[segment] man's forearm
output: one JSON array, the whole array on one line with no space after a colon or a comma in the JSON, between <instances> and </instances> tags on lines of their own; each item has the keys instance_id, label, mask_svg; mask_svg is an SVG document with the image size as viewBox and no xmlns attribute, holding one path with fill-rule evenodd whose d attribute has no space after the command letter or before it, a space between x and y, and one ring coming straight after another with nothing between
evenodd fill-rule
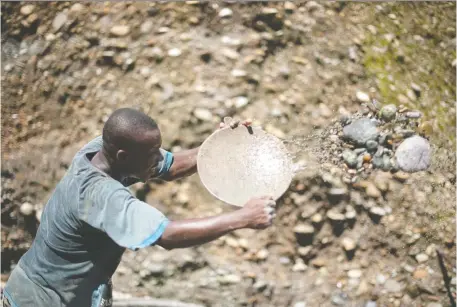
<instances>
[{"instance_id":1,"label":"man's forearm","mask_svg":"<svg viewBox=\"0 0 457 307\"><path fill-rule=\"evenodd\" d=\"M184 220L182 221L171 221L168 225L157 244L167 249L182 248L203 244L216 239L232 231L247 227L248 223L247 218L243 217L243 214L239 211L234 211L234 212L223 214L218 216L205 218Z\"/></svg>"},{"instance_id":2,"label":"man's forearm","mask_svg":"<svg viewBox=\"0 0 457 307\"><path fill-rule=\"evenodd\" d=\"M174 180L188 176L194 174L197 170L197 158L199 147L196 148L182 151L174 154L174 160L169 172L168 176L164 177L164 179L169 181Z\"/></svg>"}]
</instances>

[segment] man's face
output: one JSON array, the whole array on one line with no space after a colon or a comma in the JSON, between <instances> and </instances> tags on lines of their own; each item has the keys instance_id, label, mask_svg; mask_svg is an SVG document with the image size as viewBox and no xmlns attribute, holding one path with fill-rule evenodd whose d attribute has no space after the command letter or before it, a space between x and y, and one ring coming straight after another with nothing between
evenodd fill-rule
<instances>
[{"instance_id":1,"label":"man's face","mask_svg":"<svg viewBox=\"0 0 457 307\"><path fill-rule=\"evenodd\" d=\"M138 137L138 148L128 153L127 166L132 175L144 182L150 179L156 175L158 171L158 166L163 158L160 152L160 149L162 142L160 130L158 129L149 130Z\"/></svg>"}]
</instances>

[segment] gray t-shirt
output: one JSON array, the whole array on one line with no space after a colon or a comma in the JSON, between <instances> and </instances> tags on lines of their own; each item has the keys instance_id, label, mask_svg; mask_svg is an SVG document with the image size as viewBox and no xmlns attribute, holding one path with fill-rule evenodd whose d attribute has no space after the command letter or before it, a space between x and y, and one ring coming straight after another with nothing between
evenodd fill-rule
<instances>
[{"instance_id":1,"label":"gray t-shirt","mask_svg":"<svg viewBox=\"0 0 457 307\"><path fill-rule=\"evenodd\" d=\"M115 271L126 248L134 250L152 245L160 238L169 221L160 211L134 197L125 186L133 182L120 183L95 167L89 161L102 148L103 138L98 137L86 145L75 156L67 172L56 188L44 209L36 236L30 249L23 255L18 264L12 272L3 292L8 297L14 306L28 306L47 307L70 306L81 307L99 305L101 298L98 292L101 285L106 285ZM162 149L163 159L159 168L159 177L168 172L173 160L172 154Z\"/></svg>"}]
</instances>

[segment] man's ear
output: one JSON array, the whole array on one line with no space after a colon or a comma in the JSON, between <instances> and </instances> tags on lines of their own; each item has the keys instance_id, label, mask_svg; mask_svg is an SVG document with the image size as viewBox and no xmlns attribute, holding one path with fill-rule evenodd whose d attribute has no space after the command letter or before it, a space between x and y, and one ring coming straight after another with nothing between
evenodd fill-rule
<instances>
[{"instance_id":1,"label":"man's ear","mask_svg":"<svg viewBox=\"0 0 457 307\"><path fill-rule=\"evenodd\" d=\"M117 151L116 156L117 160L121 162L125 162L127 160L128 156L127 152L121 149Z\"/></svg>"}]
</instances>

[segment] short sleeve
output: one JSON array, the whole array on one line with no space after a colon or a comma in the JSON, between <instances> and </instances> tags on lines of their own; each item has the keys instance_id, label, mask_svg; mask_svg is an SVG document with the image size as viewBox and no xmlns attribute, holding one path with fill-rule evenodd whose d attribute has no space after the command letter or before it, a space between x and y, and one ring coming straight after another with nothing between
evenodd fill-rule
<instances>
[{"instance_id":1,"label":"short sleeve","mask_svg":"<svg viewBox=\"0 0 457 307\"><path fill-rule=\"evenodd\" d=\"M159 177L163 176L168 173L173 163L174 158L172 153L160 148L160 151L162 155L162 160L160 161L157 170L158 168L158 173L157 177Z\"/></svg>"},{"instance_id":2,"label":"short sleeve","mask_svg":"<svg viewBox=\"0 0 457 307\"><path fill-rule=\"evenodd\" d=\"M78 155L87 154L85 153L93 152L97 152L101 150L103 146L103 141L102 136L98 136L85 145L77 154Z\"/></svg>"},{"instance_id":3,"label":"short sleeve","mask_svg":"<svg viewBox=\"0 0 457 307\"><path fill-rule=\"evenodd\" d=\"M79 218L91 226L104 232L114 241L120 246L134 250L152 245L160 238L169 222L169 221L160 211L144 202L141 201L134 197L127 188L123 187L120 183L110 179L102 179L95 183L90 185L83 194L78 210Z\"/></svg>"}]
</instances>

